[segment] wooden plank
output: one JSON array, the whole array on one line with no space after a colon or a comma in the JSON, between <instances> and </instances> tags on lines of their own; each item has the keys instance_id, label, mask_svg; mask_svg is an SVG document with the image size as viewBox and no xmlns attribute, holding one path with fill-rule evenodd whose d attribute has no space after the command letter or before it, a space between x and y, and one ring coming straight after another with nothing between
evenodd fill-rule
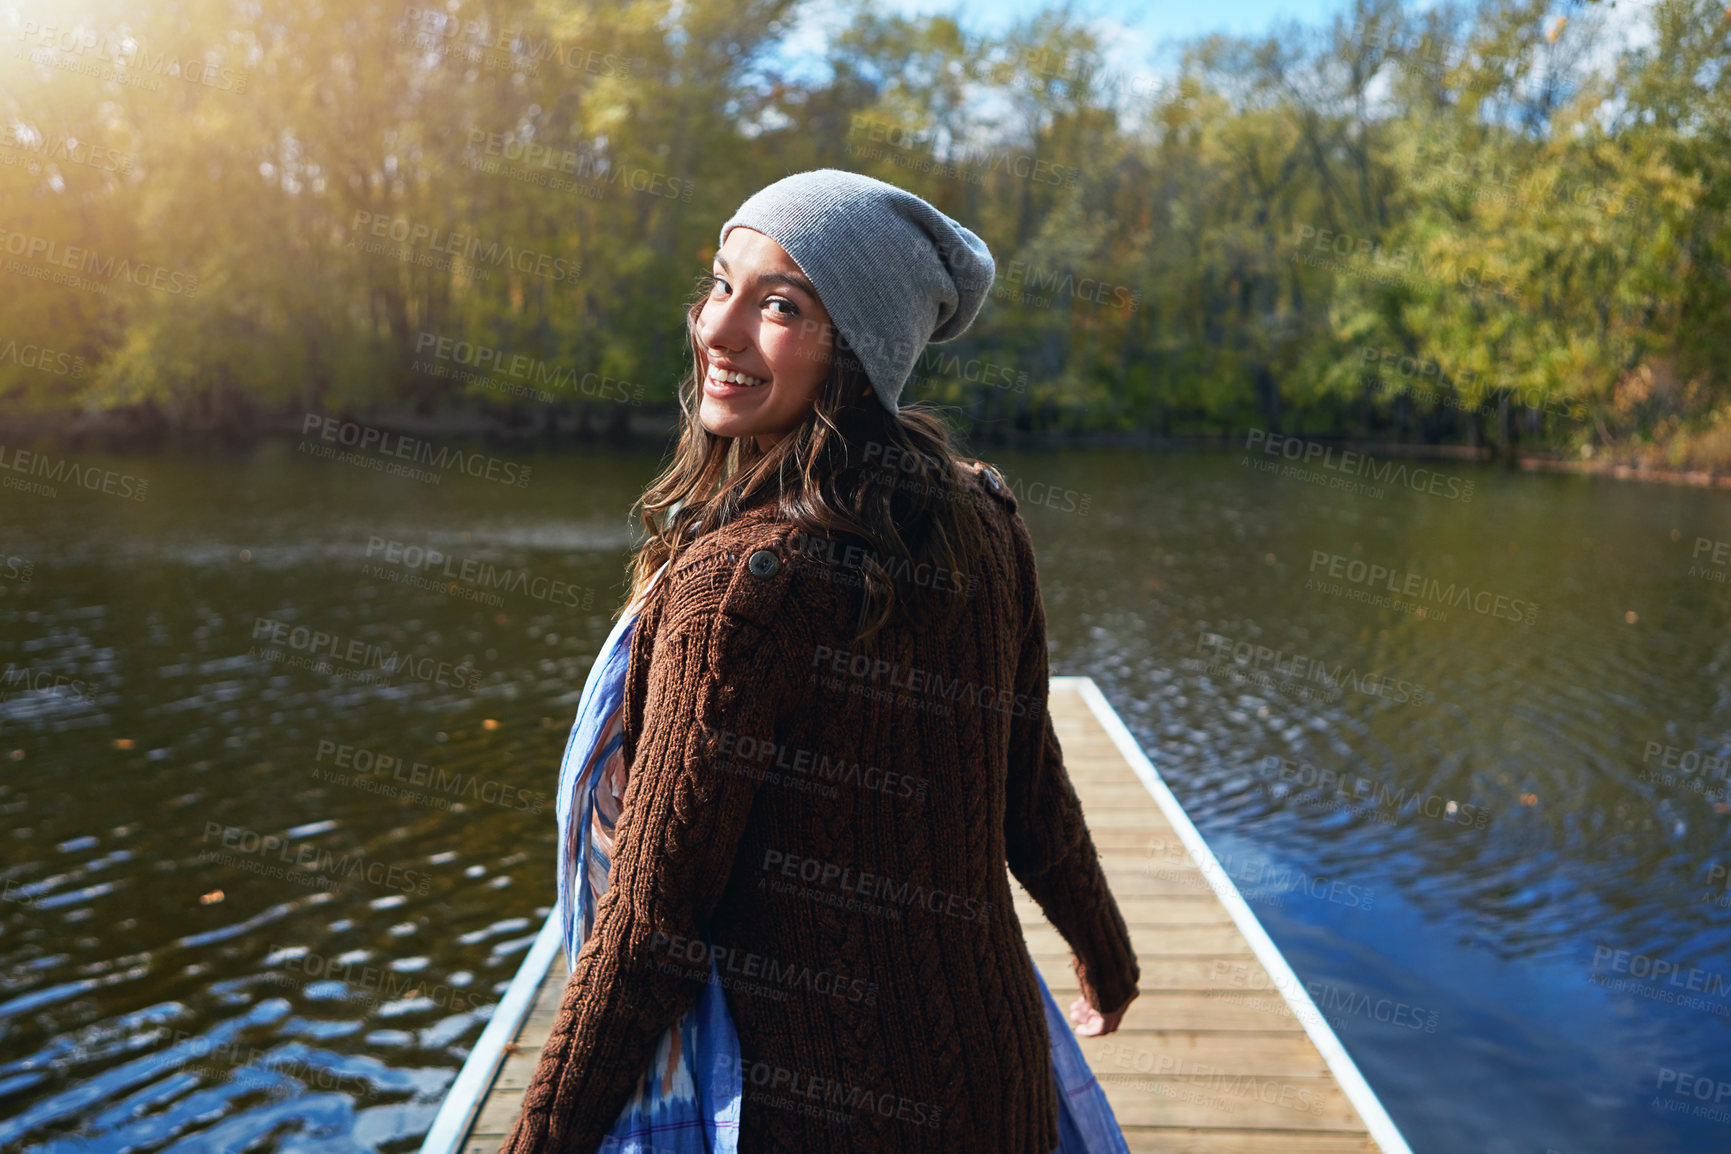
<instances>
[{"instance_id":1,"label":"wooden plank","mask_svg":"<svg viewBox=\"0 0 1731 1154\"><path fill-rule=\"evenodd\" d=\"M1160 792L1158 815L1144 816L1136 784L1154 801L1156 792L1129 764L1126 731L1110 732L1077 688L1053 688L1051 710L1065 758L1116 900L1128 922L1133 904L1149 915L1148 902L1214 906L1225 916L1230 930L1194 931L1168 944L1131 929L1141 972L1140 995L1113 1036L1083 1040L1085 1053L1134 1149L1218 1151L1363 1151L1377 1148L1359 1111L1330 1066L1342 1056L1332 1035L1322 1031L1334 1057L1327 1057L1277 992L1264 960L1279 962L1259 926L1235 922L1173 823L1182 821L1168 793ZM1017 906L1033 958L1062 1007L1075 999L1067 943L1043 930L1043 920L1019 892ZM1381 1108L1359 1079L1354 1091L1385 1127ZM1398 1134L1385 1130L1393 1148L1405 1151ZM1243 914L1242 894L1228 894ZM1340 1068L1357 1080L1349 1059ZM1198 836L1186 821L1184 837Z\"/></svg>"},{"instance_id":2,"label":"wooden plank","mask_svg":"<svg viewBox=\"0 0 1731 1154\"><path fill-rule=\"evenodd\" d=\"M1162 847L1170 845L1169 853L1188 860L1181 842L1165 823L1163 813L1159 818L1160 828L1156 830L1152 821L1148 827L1130 829L1122 828L1095 830L1090 824L1090 837L1102 854L1128 855L1152 859L1162 851Z\"/></svg>"},{"instance_id":3,"label":"wooden plank","mask_svg":"<svg viewBox=\"0 0 1731 1154\"><path fill-rule=\"evenodd\" d=\"M1139 926L1157 930L1170 926L1211 925L1234 927L1232 921L1211 891L1204 894L1186 893L1175 895L1121 895L1114 891L1114 899L1135 940L1134 932ZM1015 904L1015 911L1026 932L1030 926L1049 926L1037 903L1024 895Z\"/></svg>"},{"instance_id":4,"label":"wooden plank","mask_svg":"<svg viewBox=\"0 0 1731 1154\"><path fill-rule=\"evenodd\" d=\"M1180 838L1163 810L1078 690L1053 688L1050 699L1053 724L1114 896L1132 934L1141 973L1140 994L1113 1035L1078 1040L1134 1152L1167 1154L1378 1154L1377 1145L1313 1039L1280 995L1245 935L1260 928L1235 922ZM512 1124L563 996L567 969L561 952L547 973L482 1106L462 1154L491 1154ZM1013 875L1009 881L1030 956L1064 1010L1078 997L1068 946Z\"/></svg>"},{"instance_id":5,"label":"wooden plank","mask_svg":"<svg viewBox=\"0 0 1731 1154\"><path fill-rule=\"evenodd\" d=\"M506 1058L494 1083L494 1090L525 1091L530 1083L540 1056L540 1046L528 1051L519 1050Z\"/></svg>"},{"instance_id":6,"label":"wooden plank","mask_svg":"<svg viewBox=\"0 0 1731 1154\"><path fill-rule=\"evenodd\" d=\"M1259 1076L1209 1071L1173 1078L1121 1078L1104 1074L1097 1075L1121 1126L1220 1127L1305 1131L1362 1131L1362 1121L1332 1078L1298 1078L1283 1074Z\"/></svg>"},{"instance_id":7,"label":"wooden plank","mask_svg":"<svg viewBox=\"0 0 1731 1154\"><path fill-rule=\"evenodd\" d=\"M1140 1147L1167 1150L1359 1150L1372 1147L1362 1121L1309 1036L1267 979L1267 973L1160 808L1078 692L1053 690L1050 707L1068 771L1081 802L1105 873L1137 947L1141 992L1115 1034L1080 1041L1122 1127L1165 1142ZM1076 999L1069 948L1017 885L1016 908L1032 958L1062 1007ZM1261 979L1261 991L1244 988L1250 979ZM1270 1140L1248 1145L1258 1133Z\"/></svg>"},{"instance_id":8,"label":"wooden plank","mask_svg":"<svg viewBox=\"0 0 1731 1154\"><path fill-rule=\"evenodd\" d=\"M1254 957L1247 949L1242 957L1137 957L1140 970L1139 989L1145 993L1156 990L1184 990L1204 992L1239 993L1248 992L1245 964L1256 965ZM1070 954L1032 953L1033 960L1050 987L1054 975L1071 974ZM1277 992L1268 991L1278 999Z\"/></svg>"},{"instance_id":9,"label":"wooden plank","mask_svg":"<svg viewBox=\"0 0 1731 1154\"><path fill-rule=\"evenodd\" d=\"M1105 871L1114 898L1122 903L1123 897L1152 896L1180 896L1201 893L1213 894L1208 879L1198 870L1162 869L1157 871L1131 870L1115 870L1108 867Z\"/></svg>"},{"instance_id":10,"label":"wooden plank","mask_svg":"<svg viewBox=\"0 0 1731 1154\"><path fill-rule=\"evenodd\" d=\"M475 1137L491 1136L502 1137L508 1133L514 1123L523 1099L523 1090L507 1090L495 1088L489 1091L471 1134Z\"/></svg>"},{"instance_id":11,"label":"wooden plank","mask_svg":"<svg viewBox=\"0 0 1731 1154\"><path fill-rule=\"evenodd\" d=\"M467 1154L476 1139L491 1139L486 1151L492 1154L513 1124L524 1093L538 1063L540 1053L558 1010L568 972L563 951L559 951L539 986L529 1012L514 1039L514 1048L506 1057L494 1079L472 1128L464 1150Z\"/></svg>"},{"instance_id":12,"label":"wooden plank","mask_svg":"<svg viewBox=\"0 0 1731 1154\"><path fill-rule=\"evenodd\" d=\"M1131 937L1139 959L1169 956L1198 955L1213 957L1231 957L1241 960L1254 957L1230 922L1201 925L1181 925L1131 928ZM1024 925L1024 939L1032 954L1068 953L1069 947L1058 932L1048 924Z\"/></svg>"},{"instance_id":13,"label":"wooden plank","mask_svg":"<svg viewBox=\"0 0 1731 1154\"><path fill-rule=\"evenodd\" d=\"M543 1023L526 1023L523 1031L519 1036L519 1045L526 1049L538 1051L544 1046L551 1030L551 1021Z\"/></svg>"},{"instance_id":14,"label":"wooden plank","mask_svg":"<svg viewBox=\"0 0 1731 1154\"><path fill-rule=\"evenodd\" d=\"M1095 829L1132 829L1138 831L1145 831L1158 810L1139 807L1115 807L1108 805L1088 809L1084 800L1087 823L1091 831Z\"/></svg>"},{"instance_id":15,"label":"wooden plank","mask_svg":"<svg viewBox=\"0 0 1731 1154\"><path fill-rule=\"evenodd\" d=\"M1258 1131L1226 1128L1186 1129L1122 1126L1122 1132L1131 1154L1378 1154L1378 1148L1368 1134L1308 1133L1266 1130Z\"/></svg>"},{"instance_id":16,"label":"wooden plank","mask_svg":"<svg viewBox=\"0 0 1731 1154\"><path fill-rule=\"evenodd\" d=\"M1280 997L1274 994L1227 995L1193 991L1145 991L1132 1002L1125 1015L1119 1032L1155 1032L1163 1030L1268 1032L1288 1031L1303 1035L1303 1028ZM1073 977L1066 969L1063 975L1043 974L1057 1004L1066 1014L1079 993Z\"/></svg>"},{"instance_id":17,"label":"wooden plank","mask_svg":"<svg viewBox=\"0 0 1731 1154\"><path fill-rule=\"evenodd\" d=\"M1143 1031L1121 1028L1109 1036L1077 1038L1083 1052L1098 1077L1170 1076L1200 1069L1221 1069L1230 1064L1234 1072L1259 1076L1286 1074L1313 1079L1327 1079L1328 1069L1304 1033L1290 1030L1258 1034L1170 1029Z\"/></svg>"}]
</instances>

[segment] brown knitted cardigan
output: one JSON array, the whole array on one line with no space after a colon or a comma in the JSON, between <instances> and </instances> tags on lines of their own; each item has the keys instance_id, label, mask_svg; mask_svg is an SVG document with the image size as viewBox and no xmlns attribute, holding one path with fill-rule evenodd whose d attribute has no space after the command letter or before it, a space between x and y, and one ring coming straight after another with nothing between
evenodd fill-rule
<instances>
[{"instance_id":1,"label":"brown knitted cardigan","mask_svg":"<svg viewBox=\"0 0 1731 1154\"><path fill-rule=\"evenodd\" d=\"M692 541L651 593L633 632L624 698L624 752L630 773L609 881L503 1154L591 1153L626 1104L662 1033L698 998L713 955L739 1039L743 1088L740 1152L919 1151L1051 1154L1059 1140L1043 1000L1012 902L1005 862L1074 949L1082 991L1098 1010L1116 1011L1132 998L1140 974L1124 921L1109 891L1047 712L1048 646L1031 540L1007 485L967 468L965 486L985 519L991 542L974 575L927 575L968 600L963 627L945 632L893 624L857 651L849 649L860 584L845 550L821 546L763 505Z\"/></svg>"}]
</instances>

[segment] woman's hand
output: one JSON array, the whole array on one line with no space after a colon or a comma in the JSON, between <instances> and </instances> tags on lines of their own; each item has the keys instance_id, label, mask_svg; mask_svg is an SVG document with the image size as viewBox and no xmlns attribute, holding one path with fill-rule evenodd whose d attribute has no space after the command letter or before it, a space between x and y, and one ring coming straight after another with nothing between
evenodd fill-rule
<instances>
[{"instance_id":1,"label":"woman's hand","mask_svg":"<svg viewBox=\"0 0 1731 1154\"><path fill-rule=\"evenodd\" d=\"M1130 1002L1113 1014L1103 1015L1089 1004L1085 997L1079 996L1072 1005L1070 1012L1072 1021L1075 1025L1077 1034L1088 1037L1099 1036L1113 1032L1118 1029ZM1139 995L1139 991L1132 993L1130 1003Z\"/></svg>"}]
</instances>

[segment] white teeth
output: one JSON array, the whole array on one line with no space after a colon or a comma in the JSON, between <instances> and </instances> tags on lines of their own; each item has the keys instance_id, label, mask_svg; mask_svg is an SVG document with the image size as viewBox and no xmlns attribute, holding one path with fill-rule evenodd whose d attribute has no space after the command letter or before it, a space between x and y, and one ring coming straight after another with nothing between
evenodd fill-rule
<instances>
[{"instance_id":1,"label":"white teeth","mask_svg":"<svg viewBox=\"0 0 1731 1154\"><path fill-rule=\"evenodd\" d=\"M742 384L749 386L755 386L767 383L767 379L753 377L737 372L724 371L712 366L708 372L710 378L719 382Z\"/></svg>"}]
</instances>

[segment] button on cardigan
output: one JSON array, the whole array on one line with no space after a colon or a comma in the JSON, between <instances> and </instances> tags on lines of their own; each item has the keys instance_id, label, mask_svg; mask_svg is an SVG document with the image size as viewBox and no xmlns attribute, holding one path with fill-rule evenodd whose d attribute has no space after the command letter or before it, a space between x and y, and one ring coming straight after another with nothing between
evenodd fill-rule
<instances>
[{"instance_id":1,"label":"button on cardigan","mask_svg":"<svg viewBox=\"0 0 1731 1154\"><path fill-rule=\"evenodd\" d=\"M1047 711L1048 646L1032 542L1009 487L968 467L962 485L986 523L988 544L977 573L926 580L923 594L965 598L959 626L920 630L897 621L857 648L851 641L861 585L849 551L806 535L766 504L690 542L652 590L634 630L624 693L624 751L630 770L608 887L502 1154L592 1152L622 1110L664 1031L694 1004L714 958L738 1035L743 1102L739 1151L802 1154L837 1151L1050 1154L1059 1141L1043 1001L1012 902L1006 864L1073 948L1082 992L1103 1013L1124 1007L1140 975L1125 923L1108 887ZM900 589L922 582L909 565Z\"/></svg>"}]
</instances>

